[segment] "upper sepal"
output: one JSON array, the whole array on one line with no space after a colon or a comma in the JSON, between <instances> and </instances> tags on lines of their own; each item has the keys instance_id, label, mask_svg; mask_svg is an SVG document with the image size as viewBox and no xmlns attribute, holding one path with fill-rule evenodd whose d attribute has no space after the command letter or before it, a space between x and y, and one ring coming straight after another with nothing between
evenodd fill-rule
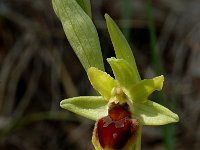
<instances>
[{"instance_id":1,"label":"upper sepal","mask_svg":"<svg viewBox=\"0 0 200 150\"><path fill-rule=\"evenodd\" d=\"M117 25L111 17L107 14L105 14L105 17L107 26L110 36L115 52L117 58L119 59L123 59L127 61L132 67L135 71L137 76L137 80L140 80L140 75L139 75L135 60L134 56L130 47L127 41Z\"/></svg>"},{"instance_id":2,"label":"upper sepal","mask_svg":"<svg viewBox=\"0 0 200 150\"><path fill-rule=\"evenodd\" d=\"M139 82L137 75L137 70L132 67L126 60L122 59L117 59L113 57L112 58L108 58L107 60L110 65L112 69L116 79L117 79L121 86L126 87L124 88L129 89L130 87L131 86L136 83Z\"/></svg>"}]
</instances>

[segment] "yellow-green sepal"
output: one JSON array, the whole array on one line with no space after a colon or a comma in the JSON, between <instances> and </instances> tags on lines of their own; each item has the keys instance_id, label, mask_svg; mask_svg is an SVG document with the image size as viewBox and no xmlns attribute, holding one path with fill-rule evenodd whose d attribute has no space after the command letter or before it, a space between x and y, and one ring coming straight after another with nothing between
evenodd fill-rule
<instances>
[{"instance_id":1,"label":"yellow-green sepal","mask_svg":"<svg viewBox=\"0 0 200 150\"><path fill-rule=\"evenodd\" d=\"M108 102L101 96L81 96L79 97L75 97L63 100L60 102L60 106L64 109L66 109L77 114L87 118L90 119L94 120L98 120L98 119L103 117L107 115L107 107Z\"/></svg>"},{"instance_id":2,"label":"yellow-green sepal","mask_svg":"<svg viewBox=\"0 0 200 150\"><path fill-rule=\"evenodd\" d=\"M142 125L163 125L179 121L179 119L178 115L171 111L165 107L155 102L148 100L144 103L133 103L134 106L134 110L133 115L137 117Z\"/></svg>"},{"instance_id":3,"label":"yellow-green sepal","mask_svg":"<svg viewBox=\"0 0 200 150\"><path fill-rule=\"evenodd\" d=\"M117 59L113 57L112 58L108 58L107 60L111 67L113 71L115 77L123 88L124 86L127 90L128 89L134 84L140 81L141 80L138 80L137 74L137 70L130 65L126 60L122 59Z\"/></svg>"},{"instance_id":4,"label":"yellow-green sepal","mask_svg":"<svg viewBox=\"0 0 200 150\"><path fill-rule=\"evenodd\" d=\"M135 60L134 56L130 47L126 39L115 22L114 21L108 14L105 14L105 17L107 26L110 36L115 52L116 56L118 59L122 59L126 60L135 71L137 79L138 80L140 80L140 75L139 75Z\"/></svg>"}]
</instances>

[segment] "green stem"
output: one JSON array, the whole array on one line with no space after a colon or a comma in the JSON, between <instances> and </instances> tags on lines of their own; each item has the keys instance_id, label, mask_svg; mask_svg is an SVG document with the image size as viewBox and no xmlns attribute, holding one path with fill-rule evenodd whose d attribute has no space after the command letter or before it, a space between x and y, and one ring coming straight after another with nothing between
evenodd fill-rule
<instances>
[{"instance_id":1,"label":"green stem","mask_svg":"<svg viewBox=\"0 0 200 150\"><path fill-rule=\"evenodd\" d=\"M134 145L132 150L141 150L141 139L142 131L142 127L143 126L139 127L138 131L138 135L136 141L136 143Z\"/></svg>"}]
</instances>

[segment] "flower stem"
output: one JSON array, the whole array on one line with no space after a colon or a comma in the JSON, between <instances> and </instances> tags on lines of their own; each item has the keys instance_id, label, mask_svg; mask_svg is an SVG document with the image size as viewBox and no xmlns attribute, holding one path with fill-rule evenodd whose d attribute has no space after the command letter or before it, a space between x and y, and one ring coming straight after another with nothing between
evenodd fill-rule
<instances>
[{"instance_id":1,"label":"flower stem","mask_svg":"<svg viewBox=\"0 0 200 150\"><path fill-rule=\"evenodd\" d=\"M141 140L142 130L142 126L139 127L139 128L137 140L135 146L134 145L133 150L141 150Z\"/></svg>"}]
</instances>

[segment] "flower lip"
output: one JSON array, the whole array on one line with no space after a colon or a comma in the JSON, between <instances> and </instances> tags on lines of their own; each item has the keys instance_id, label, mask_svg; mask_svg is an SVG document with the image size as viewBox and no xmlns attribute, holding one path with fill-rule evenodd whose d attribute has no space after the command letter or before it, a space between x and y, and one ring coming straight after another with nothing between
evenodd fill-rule
<instances>
[{"instance_id":1,"label":"flower lip","mask_svg":"<svg viewBox=\"0 0 200 150\"><path fill-rule=\"evenodd\" d=\"M96 126L94 132L95 139L98 140L99 145L104 149L105 148L116 149L120 149L124 150L128 146L132 145L134 142L137 136L138 126L139 128L139 123L136 119L132 119L131 117L131 113L129 111L128 105L127 103L121 104L117 103L116 105L113 101L113 103L110 103L110 104L108 112L108 116L102 118L97 121Z\"/></svg>"}]
</instances>

